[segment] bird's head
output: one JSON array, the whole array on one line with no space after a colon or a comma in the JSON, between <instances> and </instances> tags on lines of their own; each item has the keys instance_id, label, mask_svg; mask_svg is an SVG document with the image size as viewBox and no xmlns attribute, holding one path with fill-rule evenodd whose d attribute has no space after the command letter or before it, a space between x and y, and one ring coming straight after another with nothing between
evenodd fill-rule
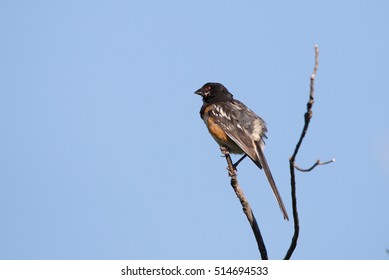
<instances>
[{"instance_id":1,"label":"bird's head","mask_svg":"<svg viewBox=\"0 0 389 280\"><path fill-rule=\"evenodd\" d=\"M226 87L219 83L210 82L205 84L201 87L201 88L194 92L197 94L203 97L203 101L208 103L215 102L219 102L223 101L232 100L233 99L233 95L228 91Z\"/></svg>"}]
</instances>

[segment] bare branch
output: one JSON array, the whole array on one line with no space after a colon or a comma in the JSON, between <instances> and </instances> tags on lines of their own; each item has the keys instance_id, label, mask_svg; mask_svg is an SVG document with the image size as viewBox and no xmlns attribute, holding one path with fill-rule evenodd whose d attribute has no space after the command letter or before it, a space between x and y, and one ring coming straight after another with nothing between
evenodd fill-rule
<instances>
[{"instance_id":1,"label":"bare branch","mask_svg":"<svg viewBox=\"0 0 389 280\"><path fill-rule=\"evenodd\" d=\"M226 147L221 146L220 148L227 161L228 167L229 176L231 177L231 185L235 192L242 206L242 209L246 216L249 222L257 242L258 248L260 252L262 260L268 260L267 251L259 228L256 219L248 202L241 188L237 179L237 171L233 164L230 156L229 151Z\"/></svg>"},{"instance_id":2,"label":"bare branch","mask_svg":"<svg viewBox=\"0 0 389 280\"><path fill-rule=\"evenodd\" d=\"M309 100L307 104L307 110L304 116L304 124L303 129L292 156L289 160L289 164L291 177L291 188L292 206L293 212L294 230L294 234L289 248L284 258L286 260L290 259L297 245L297 241L299 236L299 220L297 208L296 188L295 171L295 159L308 129L309 124L312 117L312 107L314 103L314 81L317 73L318 67L319 49L318 45L315 45L315 63L313 72L310 78L310 89Z\"/></svg>"}]
</instances>

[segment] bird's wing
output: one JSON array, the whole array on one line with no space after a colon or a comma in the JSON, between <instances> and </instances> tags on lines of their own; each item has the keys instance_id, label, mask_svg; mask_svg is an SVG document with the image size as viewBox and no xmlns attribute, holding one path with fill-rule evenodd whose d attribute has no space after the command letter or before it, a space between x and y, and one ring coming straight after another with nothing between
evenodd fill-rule
<instances>
[{"instance_id":1,"label":"bird's wing","mask_svg":"<svg viewBox=\"0 0 389 280\"><path fill-rule=\"evenodd\" d=\"M215 121L232 140L260 167L260 164L255 142L263 143L262 137L265 137L266 127L264 121L246 106L237 100L233 100L234 101L216 103L212 112Z\"/></svg>"}]
</instances>

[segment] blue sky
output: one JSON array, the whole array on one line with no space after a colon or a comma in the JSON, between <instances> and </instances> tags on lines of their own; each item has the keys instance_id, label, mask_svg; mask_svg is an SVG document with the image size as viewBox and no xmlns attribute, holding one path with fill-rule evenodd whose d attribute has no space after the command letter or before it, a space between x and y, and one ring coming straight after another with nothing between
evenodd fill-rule
<instances>
[{"instance_id":1,"label":"blue sky","mask_svg":"<svg viewBox=\"0 0 389 280\"><path fill-rule=\"evenodd\" d=\"M385 249L389 247L389 141L388 30L388 1L210 1L1 1L0 6L0 211L2 226L0 233L0 259L259 259L254 237L229 183L225 160L199 117L201 101L193 92L208 81L221 82L239 99L267 121L269 132L265 154L288 210L291 215L288 161L302 128L314 58L314 43L320 46L320 64L316 82L316 100L311 126L297 160L300 166L309 166L315 161L336 158L336 163L320 167L309 173L296 173L301 234L293 259L389 259ZM291 241L293 223L284 221L263 173L248 160L239 166L239 179L256 216L272 259L282 259Z\"/></svg>"}]
</instances>

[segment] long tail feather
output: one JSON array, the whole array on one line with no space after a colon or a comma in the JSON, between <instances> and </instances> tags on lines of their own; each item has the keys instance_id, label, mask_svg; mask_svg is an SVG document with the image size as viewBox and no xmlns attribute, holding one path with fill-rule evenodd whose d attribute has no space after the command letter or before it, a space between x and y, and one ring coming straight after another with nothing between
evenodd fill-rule
<instances>
[{"instance_id":1,"label":"long tail feather","mask_svg":"<svg viewBox=\"0 0 389 280\"><path fill-rule=\"evenodd\" d=\"M278 190L270 170L266 159L264 155L263 150L259 143L257 141L256 144L259 159L260 163L258 163L254 161L260 168L261 165L263 169L272 189L280 208L283 214L285 220L289 220L289 218L285 207L280 194Z\"/></svg>"}]
</instances>

